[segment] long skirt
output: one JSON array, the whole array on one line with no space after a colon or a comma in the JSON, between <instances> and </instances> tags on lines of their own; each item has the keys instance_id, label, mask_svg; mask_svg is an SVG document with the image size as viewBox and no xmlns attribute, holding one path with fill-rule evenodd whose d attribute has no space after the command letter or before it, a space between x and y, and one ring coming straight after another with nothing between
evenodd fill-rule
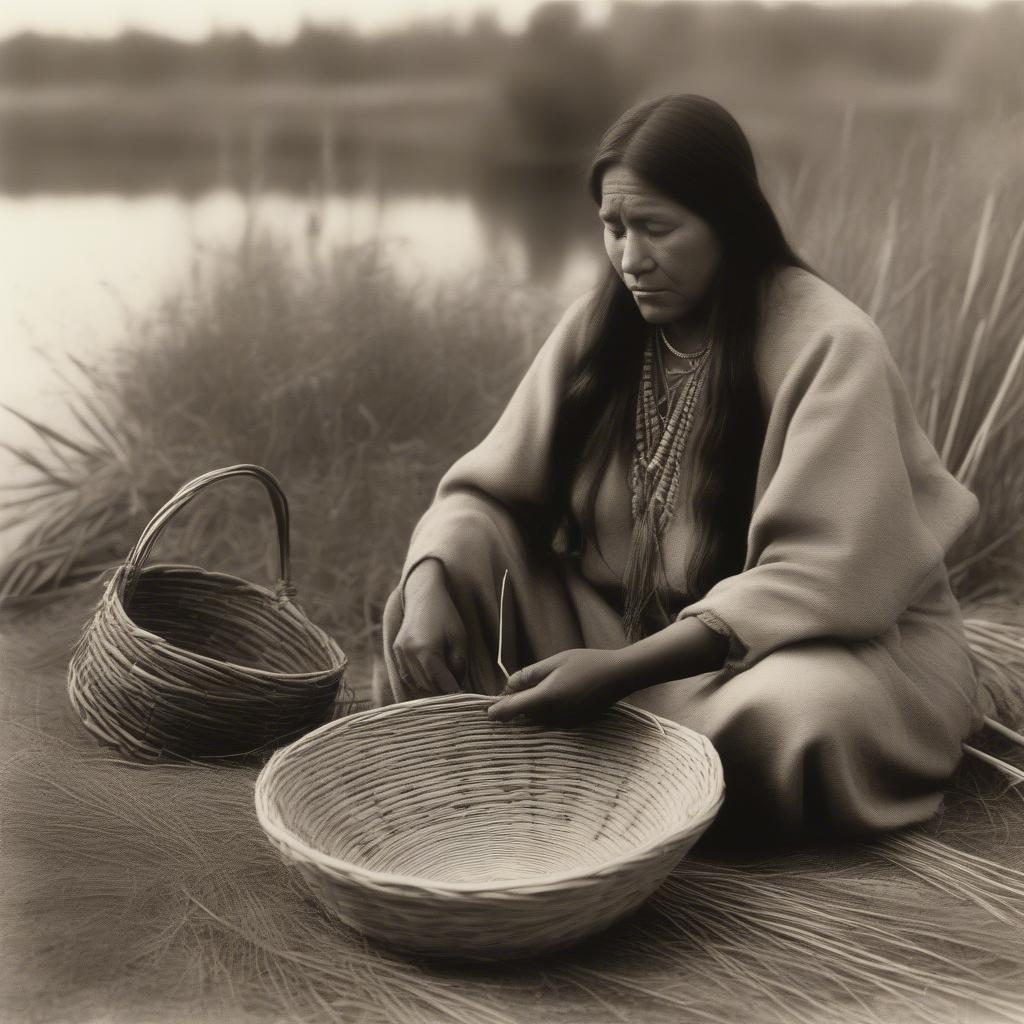
<instances>
[{"instance_id":1,"label":"long skirt","mask_svg":"<svg viewBox=\"0 0 1024 1024\"><path fill-rule=\"evenodd\" d=\"M726 788L725 805L701 846L727 850L863 836L923 822L935 815L962 756L961 743L981 726L992 705L977 683L964 636L962 618L944 565L893 627L877 637L851 643L825 638L782 646L742 672L713 671L636 690L624 701L707 735L722 758ZM616 649L626 644L620 613L606 594L583 577L576 561L552 553L544 558L527 548L512 517L495 509L475 519L473 529L460 534L458 555L444 560L448 588L466 629L468 669L463 690L498 695L506 682L497 664L499 594L503 572L508 568L502 659L509 672L561 651L580 647ZM394 703L423 696L401 682L391 648L404 616L397 588L387 601L383 619L384 661Z\"/></svg>"}]
</instances>

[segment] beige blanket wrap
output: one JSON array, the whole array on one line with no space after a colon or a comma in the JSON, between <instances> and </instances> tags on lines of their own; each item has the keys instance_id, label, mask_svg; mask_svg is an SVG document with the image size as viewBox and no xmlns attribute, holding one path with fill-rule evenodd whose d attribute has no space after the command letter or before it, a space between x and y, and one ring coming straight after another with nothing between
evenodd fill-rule
<instances>
[{"instance_id":1,"label":"beige blanket wrap","mask_svg":"<svg viewBox=\"0 0 1024 1024\"><path fill-rule=\"evenodd\" d=\"M961 744L993 709L970 663L960 610L949 585L945 554L978 513L978 499L947 471L916 418L909 395L883 335L867 315L828 284L806 271L789 267L768 287L755 358L767 420L744 571L717 582L701 600L680 607L692 531L684 491L665 540L664 600L676 619L693 614L731 639L723 669L638 690L627 701L707 734L723 758L728 796L716 832L741 836L760 830L779 838L872 833L931 818L961 757ZM417 697L400 682L391 647L403 618L405 580L420 560L438 558L468 633L469 687L476 692L499 693L505 681L496 664L498 595L503 572L509 570L503 661L512 670L567 648L624 646L619 599L631 528L626 467L614 458L601 483L596 513L600 551L588 548L576 559L528 553L516 520L548 494L547 455L559 397L582 350L590 292L572 303L541 348L493 429L443 475L432 503L414 528L400 582L387 603L383 623L385 664L394 700Z\"/></svg>"}]
</instances>

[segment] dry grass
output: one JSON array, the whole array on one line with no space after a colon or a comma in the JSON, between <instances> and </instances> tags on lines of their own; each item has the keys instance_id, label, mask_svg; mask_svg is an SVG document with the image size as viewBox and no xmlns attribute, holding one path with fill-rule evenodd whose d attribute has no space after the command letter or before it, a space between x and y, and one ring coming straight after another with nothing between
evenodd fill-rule
<instances>
[{"instance_id":1,"label":"dry grass","mask_svg":"<svg viewBox=\"0 0 1024 1024\"><path fill-rule=\"evenodd\" d=\"M1022 796L986 768L965 763L941 815L927 825L876 842L766 855L753 850L741 861L689 857L640 912L565 954L539 962L477 967L421 961L392 953L326 916L265 840L255 818L252 796L256 768L135 764L97 746L64 700L64 671L74 629L94 595L85 593L57 605L5 616L0 625L0 743L0 812L4 835L0 925L5 935L0 981L4 1020L62 1022L301 1021L431 1024L612 1024L616 1022L723 1024L736 1021L877 1024L894 1022L1017 1021L1024 996L1024 859L1014 838L1024 823ZM989 749L1005 755L995 736Z\"/></svg>"}]
</instances>

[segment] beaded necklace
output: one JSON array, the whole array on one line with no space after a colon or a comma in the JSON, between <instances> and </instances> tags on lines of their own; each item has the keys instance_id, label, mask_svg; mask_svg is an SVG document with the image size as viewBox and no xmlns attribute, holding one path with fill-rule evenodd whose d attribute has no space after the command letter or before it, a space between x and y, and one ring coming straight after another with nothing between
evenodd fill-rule
<instances>
[{"instance_id":1,"label":"beaded necklace","mask_svg":"<svg viewBox=\"0 0 1024 1024\"><path fill-rule=\"evenodd\" d=\"M630 477L631 505L634 526L630 553L625 572L623 626L630 642L642 638L642 614L655 590L655 576L660 557L661 538L673 515L680 482L680 466L691 432L697 403L705 383L710 345L697 353L683 355L694 359L692 368L680 370L677 384L669 385L664 373L657 336L651 336L646 344L635 418L635 445ZM665 385L666 414L661 413L655 389L655 361L660 365Z\"/></svg>"}]
</instances>

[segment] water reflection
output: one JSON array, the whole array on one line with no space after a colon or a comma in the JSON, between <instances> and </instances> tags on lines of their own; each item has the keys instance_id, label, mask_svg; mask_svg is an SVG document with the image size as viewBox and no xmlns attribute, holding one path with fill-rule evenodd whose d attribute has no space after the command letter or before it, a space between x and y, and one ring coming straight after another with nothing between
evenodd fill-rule
<instances>
[{"instance_id":1,"label":"water reflection","mask_svg":"<svg viewBox=\"0 0 1024 1024\"><path fill-rule=\"evenodd\" d=\"M468 169L448 170L429 164L383 167L367 157L333 169L334 191L326 195L316 167L303 178L291 166L291 188L282 184L282 166L269 167L264 180L218 187L208 175L206 190L187 189L191 165L164 169L164 188L143 189L139 162L97 166L84 158L58 174L44 173L33 188L13 187L9 175L0 180L0 256L4 279L0 296L0 327L8 371L0 385L0 402L34 399L50 373L38 356L40 351L96 352L125 333L126 314L145 314L192 273L241 243L247 231L264 228L294 247L299 259L308 256L312 226L318 250L376 239L387 246L397 277L408 283L463 278L481 264L497 264L510 282L547 286L568 298L589 285L603 256L595 217L579 174L488 175ZM79 174L78 189L70 187L73 174Z\"/></svg>"}]
</instances>

